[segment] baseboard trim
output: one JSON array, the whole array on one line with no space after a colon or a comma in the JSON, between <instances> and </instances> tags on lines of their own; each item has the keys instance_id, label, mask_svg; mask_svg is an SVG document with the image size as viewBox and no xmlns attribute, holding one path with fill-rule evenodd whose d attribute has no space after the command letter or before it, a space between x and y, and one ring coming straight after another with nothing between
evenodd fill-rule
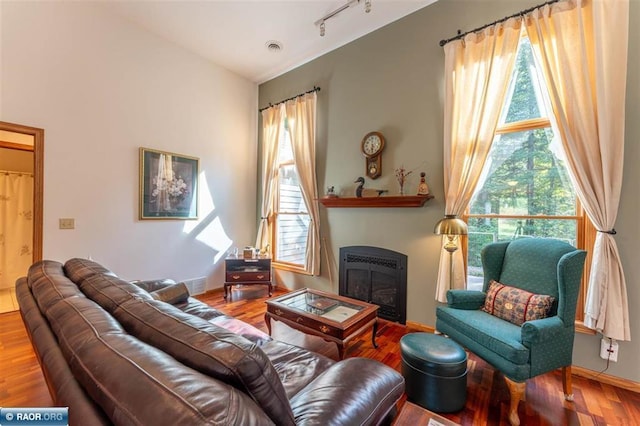
<instances>
[{"instance_id":1,"label":"baseboard trim","mask_svg":"<svg viewBox=\"0 0 640 426\"><path fill-rule=\"evenodd\" d=\"M574 375L585 378L594 380L604 384L615 386L621 388L638 393L640 393L640 383L630 380L605 374L585 368L573 365L572 365L571 370ZM406 326L410 331L434 333L436 328L416 322L407 321Z\"/></svg>"},{"instance_id":2,"label":"baseboard trim","mask_svg":"<svg viewBox=\"0 0 640 426\"><path fill-rule=\"evenodd\" d=\"M422 332L433 333L435 332L435 328L416 322L411 321L407 321L406 326L409 330L413 331Z\"/></svg>"},{"instance_id":3,"label":"baseboard trim","mask_svg":"<svg viewBox=\"0 0 640 426\"><path fill-rule=\"evenodd\" d=\"M581 367L572 365L571 370L574 375L594 380L606 384L611 385L635 392L640 394L640 383L630 380L605 374Z\"/></svg>"}]
</instances>

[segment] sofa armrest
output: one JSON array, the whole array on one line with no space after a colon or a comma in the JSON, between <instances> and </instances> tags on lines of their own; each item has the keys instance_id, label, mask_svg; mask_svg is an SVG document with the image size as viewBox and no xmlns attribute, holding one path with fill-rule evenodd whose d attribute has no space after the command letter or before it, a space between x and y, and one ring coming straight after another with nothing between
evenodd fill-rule
<instances>
[{"instance_id":1,"label":"sofa armrest","mask_svg":"<svg viewBox=\"0 0 640 426\"><path fill-rule=\"evenodd\" d=\"M291 398L290 402L297 424L350 425L375 425L381 423L395 408L404 391L404 379L400 374L391 368L375 360L363 358L348 358L331 366Z\"/></svg>"},{"instance_id":2,"label":"sofa armrest","mask_svg":"<svg viewBox=\"0 0 640 426\"><path fill-rule=\"evenodd\" d=\"M566 327L559 316L552 317L536 320L528 321L523 324L521 328L521 333L522 343L527 347L532 347L533 345L563 337Z\"/></svg>"},{"instance_id":3,"label":"sofa armrest","mask_svg":"<svg viewBox=\"0 0 640 426\"><path fill-rule=\"evenodd\" d=\"M455 309L470 310L476 310L481 308L485 301L486 293L474 290L449 290L447 293L447 300L448 306Z\"/></svg>"},{"instance_id":4,"label":"sofa armrest","mask_svg":"<svg viewBox=\"0 0 640 426\"><path fill-rule=\"evenodd\" d=\"M162 289L169 286L175 285L177 283L171 279L153 279L149 280L135 280L130 282L150 293L154 291Z\"/></svg>"},{"instance_id":5,"label":"sofa armrest","mask_svg":"<svg viewBox=\"0 0 640 426\"><path fill-rule=\"evenodd\" d=\"M167 286L150 292L151 296L155 299L158 300L175 305L176 304L187 301L190 295L188 289L182 281L181 283L173 284Z\"/></svg>"}]
</instances>

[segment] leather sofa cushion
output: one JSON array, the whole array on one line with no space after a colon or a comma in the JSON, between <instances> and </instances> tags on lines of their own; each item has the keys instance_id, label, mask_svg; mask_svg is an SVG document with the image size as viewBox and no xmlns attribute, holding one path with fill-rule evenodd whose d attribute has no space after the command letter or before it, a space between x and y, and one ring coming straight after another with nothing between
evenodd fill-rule
<instances>
[{"instance_id":1,"label":"leather sofa cushion","mask_svg":"<svg viewBox=\"0 0 640 426\"><path fill-rule=\"evenodd\" d=\"M103 409L114 424L152 424L156 425L219 424L272 424L260 408L247 396L232 386L222 383L190 368L186 368L175 359L158 349L144 343L125 332L117 321L94 302L85 298L69 298L55 303L47 317L59 341L60 346L74 375L88 393Z\"/></svg>"},{"instance_id":2,"label":"leather sofa cushion","mask_svg":"<svg viewBox=\"0 0 640 426\"><path fill-rule=\"evenodd\" d=\"M211 320L218 317L226 315L224 313L207 305L199 300L192 297L188 297L187 301L178 303L175 306L185 313L196 316L202 318L206 320Z\"/></svg>"},{"instance_id":3,"label":"leather sofa cushion","mask_svg":"<svg viewBox=\"0 0 640 426\"><path fill-rule=\"evenodd\" d=\"M150 293L157 290L176 284L175 280L169 279L153 279L149 280L135 280L130 282Z\"/></svg>"},{"instance_id":4,"label":"leather sofa cushion","mask_svg":"<svg viewBox=\"0 0 640 426\"><path fill-rule=\"evenodd\" d=\"M96 275L82 281L81 287L85 294L112 314L127 331L141 340L162 350L184 364L212 377L234 386L250 395L262 408L274 422L283 425L295 424L287 396L277 373L267 357L258 346L238 335L205 320L185 313L172 305L151 299L137 297L138 288L129 282L106 276ZM134 291L127 297L126 295L130 290Z\"/></svg>"},{"instance_id":5,"label":"leather sofa cushion","mask_svg":"<svg viewBox=\"0 0 640 426\"><path fill-rule=\"evenodd\" d=\"M111 313L120 305L133 298L148 300L153 300L152 296L147 292L139 287L126 281L122 280L117 277L98 275L91 275L84 279L79 283L79 287L86 296L95 301L106 310Z\"/></svg>"},{"instance_id":6,"label":"leather sofa cushion","mask_svg":"<svg viewBox=\"0 0 640 426\"><path fill-rule=\"evenodd\" d=\"M243 321L233 317L223 315L209 320L213 324L219 326L240 336L261 347L263 344L272 340L270 336L262 331Z\"/></svg>"},{"instance_id":7,"label":"leather sofa cushion","mask_svg":"<svg viewBox=\"0 0 640 426\"><path fill-rule=\"evenodd\" d=\"M96 274L106 275L115 277L117 275L100 264L88 259L78 258L71 258L64 265L64 270L67 277L75 283L80 283L83 279Z\"/></svg>"},{"instance_id":8,"label":"leather sofa cushion","mask_svg":"<svg viewBox=\"0 0 640 426\"><path fill-rule=\"evenodd\" d=\"M55 335L40 311L26 282L26 278L20 278L16 284L16 294L20 307L20 311L26 329L31 340L55 406L70 407L69 414L69 424L75 425L86 424L99 426L112 424L102 410L95 402L86 395L82 387L74 377L62 353Z\"/></svg>"},{"instance_id":9,"label":"leather sofa cushion","mask_svg":"<svg viewBox=\"0 0 640 426\"><path fill-rule=\"evenodd\" d=\"M69 297L80 296L85 297L77 285L66 277L61 263L49 260L44 260L35 263L29 268L28 279L28 285L34 295L37 304L41 312L46 314L50 307L59 301Z\"/></svg>"},{"instance_id":10,"label":"leather sofa cushion","mask_svg":"<svg viewBox=\"0 0 640 426\"><path fill-rule=\"evenodd\" d=\"M348 358L332 366L320 375L291 399L291 405L298 425L344 425L348 424L359 425L376 425L382 423L404 392L404 379L399 373L374 360L365 358ZM331 413L329 422L327 413Z\"/></svg>"},{"instance_id":11,"label":"leather sofa cushion","mask_svg":"<svg viewBox=\"0 0 640 426\"><path fill-rule=\"evenodd\" d=\"M261 348L273 365L279 376L288 398L290 399L325 370L336 362L322 355L291 345L275 340L262 344Z\"/></svg>"}]
</instances>

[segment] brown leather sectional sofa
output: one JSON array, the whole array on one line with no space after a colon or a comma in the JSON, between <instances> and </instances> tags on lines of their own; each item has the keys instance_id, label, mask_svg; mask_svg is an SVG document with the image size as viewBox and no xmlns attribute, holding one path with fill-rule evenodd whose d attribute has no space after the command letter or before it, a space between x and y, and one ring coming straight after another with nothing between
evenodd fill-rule
<instances>
[{"instance_id":1,"label":"brown leather sectional sofa","mask_svg":"<svg viewBox=\"0 0 640 426\"><path fill-rule=\"evenodd\" d=\"M46 260L32 265L27 276L17 281L17 292L21 313L55 404L69 407L70 425L120 424L125 425L361 425L378 424L389 420L404 389L404 379L396 371L376 361L363 358L350 358L337 362L304 349L274 340L252 326L230 317L190 297L183 287L169 280L160 280L132 283L120 279L112 272L97 263L83 259L72 259L63 264Z\"/></svg>"}]
</instances>

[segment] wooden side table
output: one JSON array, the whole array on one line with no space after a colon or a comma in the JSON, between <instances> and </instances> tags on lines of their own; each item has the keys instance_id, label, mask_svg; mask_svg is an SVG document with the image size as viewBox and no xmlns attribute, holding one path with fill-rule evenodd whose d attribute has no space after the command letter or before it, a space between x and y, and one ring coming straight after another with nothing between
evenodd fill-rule
<instances>
[{"instance_id":1,"label":"wooden side table","mask_svg":"<svg viewBox=\"0 0 640 426\"><path fill-rule=\"evenodd\" d=\"M268 296L272 297L271 266L271 259L267 257L247 258L229 257L225 259L225 271L224 298L227 299L228 293L228 287L234 285L264 285L268 286Z\"/></svg>"}]
</instances>

